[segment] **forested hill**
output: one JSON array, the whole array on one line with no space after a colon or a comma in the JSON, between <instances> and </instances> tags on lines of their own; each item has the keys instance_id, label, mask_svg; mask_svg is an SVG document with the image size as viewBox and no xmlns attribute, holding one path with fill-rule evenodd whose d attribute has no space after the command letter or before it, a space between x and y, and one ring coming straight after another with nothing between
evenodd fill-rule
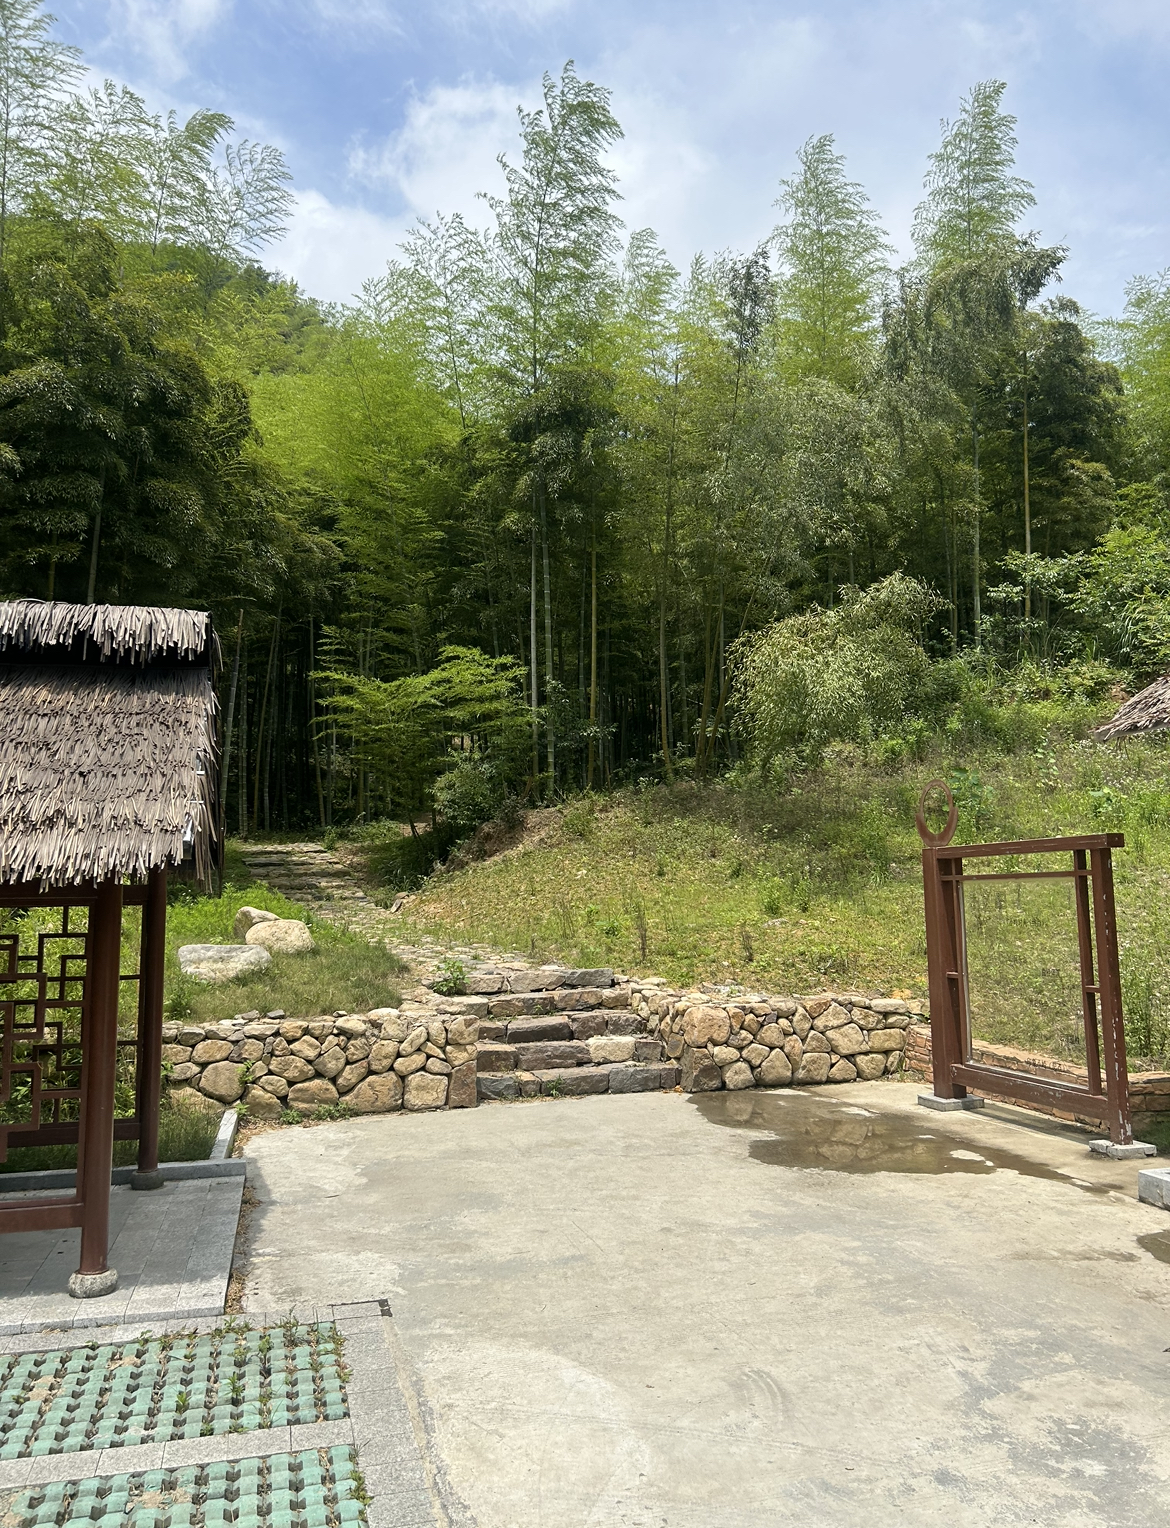
<instances>
[{"instance_id":1,"label":"forested hill","mask_svg":"<svg viewBox=\"0 0 1170 1528\"><path fill-rule=\"evenodd\" d=\"M775 188L775 231L755 251L715 253L677 271L650 230L625 230L608 153L621 134L606 91L566 67L527 114L477 231L456 215L421 224L349 307L325 308L261 264L291 212L288 171L276 149L233 141L230 118L205 110L182 123L114 84L79 93L80 57L60 44L36 0L0 0L0 374L0 564L5 595L210 606L223 639L230 828L295 828L428 810L437 798L453 821L474 822L504 801L649 774L725 769L747 747L800 758L850 728L877 735L947 703L968 676L1027 672L1029 684L1100 693L1159 673L1167 656L1170 297L1160 279L1135 279L1121 320L1093 320L1059 284L1065 253L1028 230L1033 189L1014 172L1015 126L995 80L972 87L926 166L912 261L897 270L877 213L827 136L810 138ZM761 672L784 692L762 695Z\"/></svg>"}]
</instances>

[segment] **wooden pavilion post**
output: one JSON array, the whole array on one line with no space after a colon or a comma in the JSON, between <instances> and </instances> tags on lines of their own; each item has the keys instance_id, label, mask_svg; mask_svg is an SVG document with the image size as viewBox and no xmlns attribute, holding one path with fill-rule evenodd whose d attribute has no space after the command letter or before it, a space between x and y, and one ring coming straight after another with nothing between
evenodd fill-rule
<instances>
[{"instance_id":1,"label":"wooden pavilion post","mask_svg":"<svg viewBox=\"0 0 1170 1528\"><path fill-rule=\"evenodd\" d=\"M121 932L123 893L120 882L112 880L100 883L90 912L87 942L87 997L83 1030L83 1087L79 1139L78 1183L83 1203L80 1264L68 1283L71 1294L80 1299L108 1294L117 1287L117 1271L108 1267L109 1215L114 1117Z\"/></svg>"},{"instance_id":2,"label":"wooden pavilion post","mask_svg":"<svg viewBox=\"0 0 1170 1528\"><path fill-rule=\"evenodd\" d=\"M131 1178L131 1189L150 1190L163 1187L164 1180L158 1170L158 1147L162 1056L162 1019L167 901L167 873L165 867L149 871L146 898L142 915L142 953L139 987L137 1090L136 1110L139 1122L139 1144L137 1169Z\"/></svg>"}]
</instances>

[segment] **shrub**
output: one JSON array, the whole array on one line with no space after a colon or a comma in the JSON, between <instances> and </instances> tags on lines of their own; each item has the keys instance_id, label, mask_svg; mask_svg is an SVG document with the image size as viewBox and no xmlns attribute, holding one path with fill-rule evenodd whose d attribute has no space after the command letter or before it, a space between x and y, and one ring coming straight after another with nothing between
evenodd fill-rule
<instances>
[{"instance_id":1,"label":"shrub","mask_svg":"<svg viewBox=\"0 0 1170 1528\"><path fill-rule=\"evenodd\" d=\"M794 751L815 762L832 740L859 742L900 731L909 717L934 712L951 702L960 679L952 664L932 665L917 637L927 619L941 604L924 583L897 573L866 590L848 592L840 606L831 610L814 609L781 621L741 641L733 649L736 697L757 765L765 770Z\"/></svg>"}]
</instances>

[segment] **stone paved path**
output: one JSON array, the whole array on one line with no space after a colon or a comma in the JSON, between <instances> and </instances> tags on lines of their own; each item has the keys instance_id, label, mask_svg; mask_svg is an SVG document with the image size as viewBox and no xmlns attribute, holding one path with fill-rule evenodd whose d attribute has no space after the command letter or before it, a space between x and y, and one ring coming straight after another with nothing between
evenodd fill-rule
<instances>
[{"instance_id":1,"label":"stone paved path","mask_svg":"<svg viewBox=\"0 0 1170 1528\"><path fill-rule=\"evenodd\" d=\"M446 945L425 936L415 945L399 939L400 917L373 900L363 887L354 871L334 854L314 842L244 845L241 854L252 876L306 907L316 916L380 942L405 961L420 979L425 979L444 956L456 955L473 971L479 964L492 964L501 960L529 966L525 957L479 945Z\"/></svg>"}]
</instances>

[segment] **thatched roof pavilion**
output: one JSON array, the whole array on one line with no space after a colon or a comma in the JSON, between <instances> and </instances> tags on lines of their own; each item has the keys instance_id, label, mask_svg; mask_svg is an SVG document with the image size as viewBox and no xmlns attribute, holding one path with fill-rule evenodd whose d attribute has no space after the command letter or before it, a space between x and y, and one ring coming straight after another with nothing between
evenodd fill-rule
<instances>
[{"instance_id":1,"label":"thatched roof pavilion","mask_svg":"<svg viewBox=\"0 0 1170 1528\"><path fill-rule=\"evenodd\" d=\"M183 610L20 600L0 603L0 869L0 882L34 881L53 886L76 885L111 878L140 880L153 869L188 864L205 886L210 883L218 839L215 794L215 700L212 679L214 639L208 614Z\"/></svg>"},{"instance_id":2,"label":"thatched roof pavilion","mask_svg":"<svg viewBox=\"0 0 1170 1528\"><path fill-rule=\"evenodd\" d=\"M209 887L219 851L214 675L217 647L209 614L185 610L18 600L0 603L0 907L37 912L28 938L22 922L4 921L0 934L0 1161L9 1146L77 1142L78 1163L75 1195L0 1204L0 1232L81 1228L80 1266L70 1280L70 1293L87 1298L112 1292L118 1276L107 1264L111 1158L114 1137L139 1140L135 1188L162 1188L157 1160L167 871L184 866ZM123 970L123 907L143 908L138 970ZM115 1119L115 1092L120 1060L134 1052L134 1116ZM129 982L138 990L136 1039L119 1033L119 996Z\"/></svg>"},{"instance_id":3,"label":"thatched roof pavilion","mask_svg":"<svg viewBox=\"0 0 1170 1528\"><path fill-rule=\"evenodd\" d=\"M1108 723L1094 730L1093 737L1102 742L1123 737L1153 732L1170 728L1170 674L1158 679L1123 704Z\"/></svg>"}]
</instances>

